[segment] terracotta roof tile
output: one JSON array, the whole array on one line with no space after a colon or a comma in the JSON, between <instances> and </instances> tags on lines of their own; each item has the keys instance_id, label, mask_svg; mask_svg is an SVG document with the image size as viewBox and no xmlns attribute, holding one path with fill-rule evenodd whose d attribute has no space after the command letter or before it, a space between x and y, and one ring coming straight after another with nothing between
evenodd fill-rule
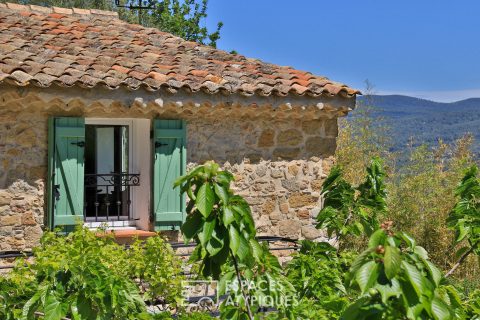
<instances>
[{"instance_id":1,"label":"terracotta roof tile","mask_svg":"<svg viewBox=\"0 0 480 320\"><path fill-rule=\"evenodd\" d=\"M124 86L134 90L143 87L149 90L158 90L162 87L173 93L182 88L195 92L201 90L212 94L221 93L236 93L248 96L256 94L266 96L306 95L316 97L323 95L339 95L350 97L360 92L323 77L313 75L308 72L264 62L194 43L155 29L132 24L119 20L117 13L99 10L61 8L57 7L48 8L32 5L0 4L0 78L0 82L5 81L21 86L31 84L43 87L47 87L51 85L93 87L101 85L114 89Z\"/></svg>"}]
</instances>

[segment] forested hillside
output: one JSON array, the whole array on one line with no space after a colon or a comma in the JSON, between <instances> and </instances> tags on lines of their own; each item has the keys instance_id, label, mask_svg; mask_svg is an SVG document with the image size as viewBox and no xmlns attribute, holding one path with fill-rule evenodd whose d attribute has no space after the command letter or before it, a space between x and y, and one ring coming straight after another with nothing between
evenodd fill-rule
<instances>
[{"instance_id":1,"label":"forested hillside","mask_svg":"<svg viewBox=\"0 0 480 320\"><path fill-rule=\"evenodd\" d=\"M385 118L386 123L391 127L393 147L394 151L398 151L404 149L411 138L415 146L424 143L432 146L437 144L438 139L442 139L445 143L450 143L470 132L474 136L475 140L473 148L477 158L480 154L480 98L474 98L451 103L441 103L407 96L395 95L369 95L358 98L358 105L367 105L375 107L374 115L379 115Z\"/></svg>"}]
</instances>

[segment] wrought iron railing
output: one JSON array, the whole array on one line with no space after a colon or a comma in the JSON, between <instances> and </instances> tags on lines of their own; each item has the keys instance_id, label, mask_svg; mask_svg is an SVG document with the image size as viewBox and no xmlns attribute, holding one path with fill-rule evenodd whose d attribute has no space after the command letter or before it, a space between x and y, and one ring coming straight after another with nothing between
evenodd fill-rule
<instances>
[{"instance_id":1,"label":"wrought iron railing","mask_svg":"<svg viewBox=\"0 0 480 320\"><path fill-rule=\"evenodd\" d=\"M85 174L84 183L85 192L84 217L85 221L90 221L99 222L117 220L117 221L126 220L132 220L132 212L131 187L140 186L140 174L114 173L109 174Z\"/></svg>"}]
</instances>

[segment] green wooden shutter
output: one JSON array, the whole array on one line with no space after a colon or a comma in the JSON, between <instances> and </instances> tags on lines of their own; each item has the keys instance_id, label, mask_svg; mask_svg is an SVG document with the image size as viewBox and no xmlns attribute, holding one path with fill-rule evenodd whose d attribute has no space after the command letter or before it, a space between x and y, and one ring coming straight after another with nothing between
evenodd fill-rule
<instances>
[{"instance_id":1,"label":"green wooden shutter","mask_svg":"<svg viewBox=\"0 0 480 320\"><path fill-rule=\"evenodd\" d=\"M84 160L85 138L85 124L83 118L52 118L49 122L49 170L48 193L49 225L53 228L57 226L66 226L65 231L69 231L74 224L79 220L83 220L84 186Z\"/></svg>"},{"instance_id":2,"label":"green wooden shutter","mask_svg":"<svg viewBox=\"0 0 480 320\"><path fill-rule=\"evenodd\" d=\"M154 158L153 177L153 211L155 227L155 231L166 230L178 230L185 218L185 196L181 194L179 188L173 189L173 182L180 176L185 174L186 164L186 126L183 120L157 120L154 120L153 146L154 150L153 154Z\"/></svg>"}]
</instances>

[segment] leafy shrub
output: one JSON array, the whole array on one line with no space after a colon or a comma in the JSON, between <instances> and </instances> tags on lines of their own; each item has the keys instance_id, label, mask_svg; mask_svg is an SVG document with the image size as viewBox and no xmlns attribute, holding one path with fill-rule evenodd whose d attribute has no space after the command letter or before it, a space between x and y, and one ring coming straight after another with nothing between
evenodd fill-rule
<instances>
[{"instance_id":1,"label":"leafy shrub","mask_svg":"<svg viewBox=\"0 0 480 320\"><path fill-rule=\"evenodd\" d=\"M391 152L391 139L393 135L385 118L379 117L371 100L367 98L365 102L358 105L354 114L339 121L341 127L337 141L336 159L343 172L343 178L349 183L357 185L364 181L365 171L373 157L381 157L386 167L385 188L388 192L387 203L388 210L385 219L393 221L396 229L406 232L416 239L418 243L428 251L432 261L445 271L449 270L456 262L458 258L451 254L454 237L445 224L445 220L456 203L455 188L465 172L475 161L471 149L473 140L471 136L466 136L451 144L446 144L441 141L433 148L422 145L414 147L411 145L396 153ZM479 283L480 265L476 259L469 257L454 276L458 278L467 278L469 283ZM357 241L346 241L346 249L359 249Z\"/></svg>"},{"instance_id":2,"label":"leafy shrub","mask_svg":"<svg viewBox=\"0 0 480 320\"><path fill-rule=\"evenodd\" d=\"M327 233L330 238L334 235L340 249L342 249L349 244L348 237L365 235L370 236L379 226L379 217L385 214L386 208L386 194L384 182L385 174L378 158L374 158L367 170L365 181L357 186L353 186L343 178L344 172L340 166L333 167L322 188L322 194L324 197L324 206L317 217L318 224L317 228L322 229L326 229Z\"/></svg>"},{"instance_id":3,"label":"leafy shrub","mask_svg":"<svg viewBox=\"0 0 480 320\"><path fill-rule=\"evenodd\" d=\"M477 166L472 166L466 173L460 184L455 191L459 199L455 206L452 210L447 220L448 227L455 231L455 244L457 245L461 243L466 244L458 250L456 254L460 259L447 274L447 276L453 273L468 256L472 253L480 254L480 250L478 247L480 243L480 180L477 176L478 170Z\"/></svg>"},{"instance_id":4,"label":"leafy shrub","mask_svg":"<svg viewBox=\"0 0 480 320\"><path fill-rule=\"evenodd\" d=\"M344 312L343 319L367 319L375 315L395 319L406 317L410 319L453 319L454 311L448 295L449 291L442 295L441 286L443 276L441 272L433 263L429 261L427 252L421 247L416 245L415 240L403 233L392 234L390 230L384 230L380 229L373 234L369 241L368 248L357 257L352 266L348 276L348 285L360 289L360 297Z\"/></svg>"},{"instance_id":5,"label":"leafy shrub","mask_svg":"<svg viewBox=\"0 0 480 320\"><path fill-rule=\"evenodd\" d=\"M293 255L293 259L286 265L286 275L295 288L297 292L299 303L292 312L297 318L308 319L313 319L313 314L317 317L328 319L338 318L349 303L346 289L344 286L344 275L348 270L354 254L348 252L337 255L337 250L326 242L316 243L309 241L302 241L300 251Z\"/></svg>"},{"instance_id":6,"label":"leafy shrub","mask_svg":"<svg viewBox=\"0 0 480 320\"><path fill-rule=\"evenodd\" d=\"M19 261L15 271L0 277L0 319L10 320L15 319L20 319L22 314L22 309L26 302L35 294L37 287L34 276L30 269L24 265L25 261L22 259Z\"/></svg>"},{"instance_id":7,"label":"leafy shrub","mask_svg":"<svg viewBox=\"0 0 480 320\"><path fill-rule=\"evenodd\" d=\"M219 285L219 293L228 295L220 308L222 319L254 319L254 313L259 309L269 305L263 297L273 298L273 306L288 312L284 307L279 298L293 295L293 287L282 274L282 270L277 258L268 251L268 247L257 242L255 225L250 208L246 200L232 191L230 185L234 178L230 172L220 170L219 165L212 161L208 161L203 165L196 167L185 175L176 179L175 186L180 187L182 192L187 193L190 200L187 209L187 218L181 229L186 242L192 239L197 243L190 261L201 262L200 270L203 276L219 279L222 271L224 272ZM261 287L259 283L269 284L265 287Z\"/></svg>"},{"instance_id":8,"label":"leafy shrub","mask_svg":"<svg viewBox=\"0 0 480 320\"><path fill-rule=\"evenodd\" d=\"M471 293L467 299L464 304L465 310L465 314L467 319L477 320L480 319L480 290L477 289Z\"/></svg>"},{"instance_id":9,"label":"leafy shrub","mask_svg":"<svg viewBox=\"0 0 480 320\"><path fill-rule=\"evenodd\" d=\"M25 319L32 319L35 312L44 313L46 319L60 319L67 316L77 319L149 319L146 309L146 300L153 302L157 300L168 301L174 306L179 299L180 291L180 263L166 243L159 237L153 237L144 243L138 241L128 250L114 242L111 237L99 237L86 229L79 227L67 236L46 232L42 238L40 247L34 249L34 262L24 267L21 262L7 277L1 280L0 285L3 294L9 297L2 308L6 318Z\"/></svg>"}]
</instances>

